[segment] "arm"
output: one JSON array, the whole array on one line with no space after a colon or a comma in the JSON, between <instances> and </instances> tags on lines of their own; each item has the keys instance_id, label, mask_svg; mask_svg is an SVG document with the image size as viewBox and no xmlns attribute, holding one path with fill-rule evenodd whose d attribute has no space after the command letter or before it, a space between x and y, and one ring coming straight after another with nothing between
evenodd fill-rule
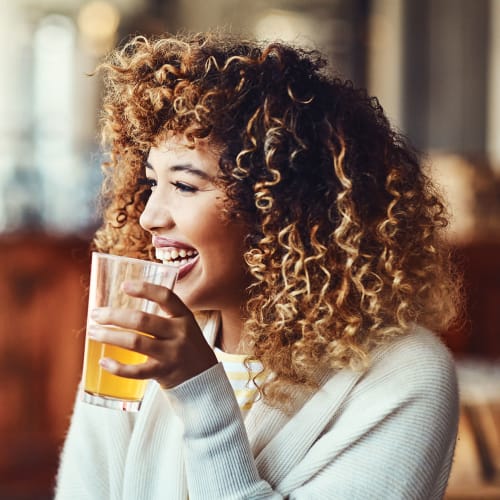
<instances>
[{"instance_id":1,"label":"arm","mask_svg":"<svg viewBox=\"0 0 500 500\"><path fill-rule=\"evenodd\" d=\"M274 492L269 484L260 478L250 446L240 410L221 363L194 378L166 392L172 403L173 409L184 423L184 448L187 478L190 499L282 499L282 495Z\"/></svg>"}]
</instances>

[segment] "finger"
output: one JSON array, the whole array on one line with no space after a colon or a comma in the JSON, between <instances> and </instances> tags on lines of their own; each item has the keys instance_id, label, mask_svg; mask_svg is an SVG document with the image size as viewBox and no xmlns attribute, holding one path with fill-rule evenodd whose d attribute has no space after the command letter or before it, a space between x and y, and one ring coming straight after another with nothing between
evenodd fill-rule
<instances>
[{"instance_id":1,"label":"finger","mask_svg":"<svg viewBox=\"0 0 500 500\"><path fill-rule=\"evenodd\" d=\"M190 313L190 311L175 293L170 289L164 286L153 284L138 280L130 280L124 282L122 286L123 289L128 295L153 301L159 304L165 312L174 317L182 316Z\"/></svg>"},{"instance_id":2,"label":"finger","mask_svg":"<svg viewBox=\"0 0 500 500\"><path fill-rule=\"evenodd\" d=\"M154 355L158 349L155 346L158 340L142 333L119 329L112 327L93 325L88 328L87 335L90 339L119 347L143 354L148 355Z\"/></svg>"},{"instance_id":3,"label":"finger","mask_svg":"<svg viewBox=\"0 0 500 500\"><path fill-rule=\"evenodd\" d=\"M174 330L172 326L169 318L162 317L139 310L108 308L96 308L91 312L91 316L94 321L101 325L112 325L127 330L132 330L150 335L154 337L163 339L172 338Z\"/></svg>"},{"instance_id":4,"label":"finger","mask_svg":"<svg viewBox=\"0 0 500 500\"><path fill-rule=\"evenodd\" d=\"M121 363L111 358L101 358L98 363L102 368L111 373L118 376L134 379L148 379L153 378L154 368L154 364L149 361L149 360L143 363L133 365Z\"/></svg>"},{"instance_id":5,"label":"finger","mask_svg":"<svg viewBox=\"0 0 500 500\"><path fill-rule=\"evenodd\" d=\"M99 360L99 364L102 368L111 373L118 376L134 379L155 379L164 385L166 387L171 387L178 385L178 381L174 379L173 383L168 381L173 372L175 375L175 369L171 370L168 363L160 363L155 360L149 359L146 362L138 364L124 364L114 359L105 357ZM166 379L166 381L160 382L160 374Z\"/></svg>"}]
</instances>

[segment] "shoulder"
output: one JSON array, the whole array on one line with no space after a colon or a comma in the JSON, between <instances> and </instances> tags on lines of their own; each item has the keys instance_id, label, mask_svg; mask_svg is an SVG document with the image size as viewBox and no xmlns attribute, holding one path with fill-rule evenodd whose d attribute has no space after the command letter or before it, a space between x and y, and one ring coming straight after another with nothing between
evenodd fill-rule
<instances>
[{"instance_id":1,"label":"shoulder","mask_svg":"<svg viewBox=\"0 0 500 500\"><path fill-rule=\"evenodd\" d=\"M370 397L391 400L398 399L402 401L418 401L422 404L438 407L443 406L453 412L457 412L458 402L458 391L455 364L451 353L438 336L423 327L415 326L408 333L377 347L372 353L371 365L359 380L355 391L358 395L370 393Z\"/></svg>"},{"instance_id":2,"label":"shoulder","mask_svg":"<svg viewBox=\"0 0 500 500\"><path fill-rule=\"evenodd\" d=\"M451 353L438 336L432 332L420 326L414 326L409 332L386 343L377 347L372 354L372 363L369 371L374 375L385 372L394 373L403 373L407 375L416 374L419 379L439 375L456 379L455 372L455 364Z\"/></svg>"},{"instance_id":3,"label":"shoulder","mask_svg":"<svg viewBox=\"0 0 500 500\"><path fill-rule=\"evenodd\" d=\"M415 447L418 440L422 446L437 446L446 451L454 441L458 424L459 402L457 380L453 357L441 340L433 333L420 327L415 327L405 335L391 340L375 349L372 353L371 365L365 372L357 373L350 370L343 370L333 375L326 384L328 390L343 384L345 389L339 405L333 414L332 423L337 430L342 422L346 425L346 432L365 435L376 428L384 429L380 437L383 441L387 436L400 436L394 440L401 439L400 433L413 436L411 446ZM351 386L345 381L355 380Z\"/></svg>"}]
</instances>

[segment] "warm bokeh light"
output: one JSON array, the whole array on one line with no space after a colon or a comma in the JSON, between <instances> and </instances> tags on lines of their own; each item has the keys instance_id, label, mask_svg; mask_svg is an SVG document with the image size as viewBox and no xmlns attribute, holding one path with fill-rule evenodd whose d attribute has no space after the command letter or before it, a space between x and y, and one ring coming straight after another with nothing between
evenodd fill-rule
<instances>
[{"instance_id":1,"label":"warm bokeh light","mask_svg":"<svg viewBox=\"0 0 500 500\"><path fill-rule=\"evenodd\" d=\"M92 51L100 53L110 49L114 43L120 20L120 14L117 8L109 2L96 0L87 3L82 6L78 14L77 23L85 46Z\"/></svg>"},{"instance_id":2,"label":"warm bokeh light","mask_svg":"<svg viewBox=\"0 0 500 500\"><path fill-rule=\"evenodd\" d=\"M280 39L286 41L311 44L311 40L314 39L315 26L313 20L307 16L296 12L276 9L270 9L262 14L256 22L254 30L257 38L268 40Z\"/></svg>"}]
</instances>

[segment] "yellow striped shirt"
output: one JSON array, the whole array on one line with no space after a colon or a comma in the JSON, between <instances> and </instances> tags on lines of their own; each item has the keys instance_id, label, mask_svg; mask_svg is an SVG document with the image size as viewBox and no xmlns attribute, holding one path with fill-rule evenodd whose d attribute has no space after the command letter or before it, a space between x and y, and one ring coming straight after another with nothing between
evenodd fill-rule
<instances>
[{"instance_id":1,"label":"yellow striped shirt","mask_svg":"<svg viewBox=\"0 0 500 500\"><path fill-rule=\"evenodd\" d=\"M257 384L261 384L265 378L261 363L257 361L251 361L248 366L245 364L246 354L235 354L227 353L217 348L214 349L218 361L222 363L225 371L233 389L243 417L245 417L252 406L258 393Z\"/></svg>"}]
</instances>

